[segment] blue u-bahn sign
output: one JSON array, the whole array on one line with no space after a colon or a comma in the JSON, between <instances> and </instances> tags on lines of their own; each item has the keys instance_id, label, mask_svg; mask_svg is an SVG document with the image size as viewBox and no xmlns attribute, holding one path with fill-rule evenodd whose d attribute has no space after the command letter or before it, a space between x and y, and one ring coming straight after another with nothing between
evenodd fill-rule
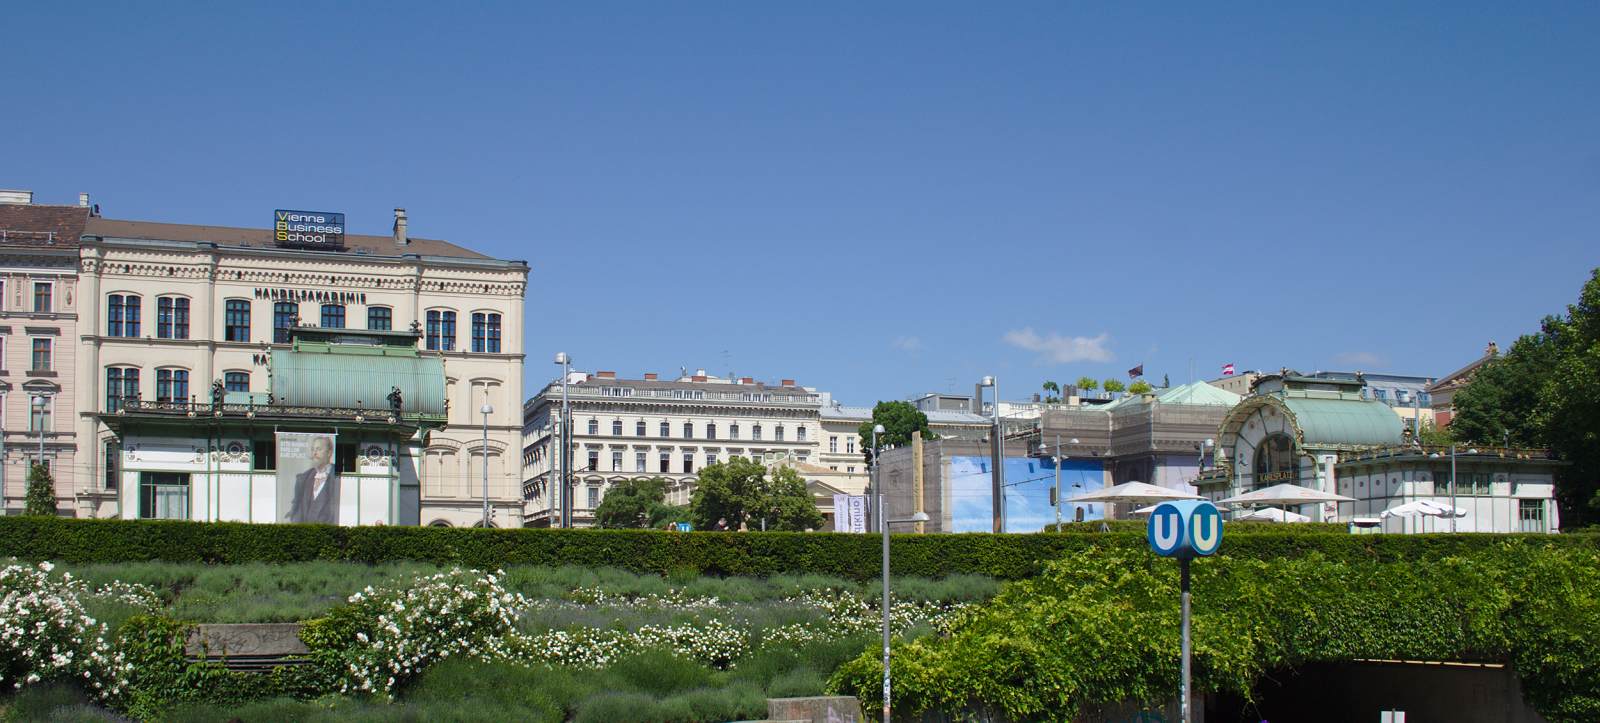
<instances>
[{"instance_id":1,"label":"blue u-bahn sign","mask_svg":"<svg viewBox=\"0 0 1600 723\"><path fill-rule=\"evenodd\" d=\"M1212 502L1201 500L1181 500L1160 503L1150 515L1147 524L1147 540L1152 550L1158 554L1167 557L1188 558L1213 555L1220 545L1223 535L1223 522L1219 512Z\"/></svg>"}]
</instances>

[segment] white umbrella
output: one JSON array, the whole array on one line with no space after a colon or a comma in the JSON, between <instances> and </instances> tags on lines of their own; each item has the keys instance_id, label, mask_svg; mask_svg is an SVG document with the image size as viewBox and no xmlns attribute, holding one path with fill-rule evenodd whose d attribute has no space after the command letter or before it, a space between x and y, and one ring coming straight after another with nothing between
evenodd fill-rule
<instances>
[{"instance_id":1,"label":"white umbrella","mask_svg":"<svg viewBox=\"0 0 1600 723\"><path fill-rule=\"evenodd\" d=\"M1140 482L1128 482L1104 489L1086 493L1067 498L1066 502L1128 503L1139 504L1187 499L1201 499L1200 495L1180 491Z\"/></svg>"},{"instance_id":2,"label":"white umbrella","mask_svg":"<svg viewBox=\"0 0 1600 723\"><path fill-rule=\"evenodd\" d=\"M1461 518L1467 516L1467 511L1452 506L1448 504L1429 500L1417 500L1388 508L1380 513L1380 517L1384 518L1393 517L1420 517L1424 516Z\"/></svg>"},{"instance_id":3,"label":"white umbrella","mask_svg":"<svg viewBox=\"0 0 1600 723\"><path fill-rule=\"evenodd\" d=\"M1235 505L1297 505L1328 502L1354 502L1354 498L1288 483L1285 483L1223 499L1221 503Z\"/></svg>"},{"instance_id":4,"label":"white umbrella","mask_svg":"<svg viewBox=\"0 0 1600 723\"><path fill-rule=\"evenodd\" d=\"M1148 514L1153 512L1160 504L1135 509L1132 514ZM1216 509L1224 512L1230 510L1225 506L1219 505L1215 505Z\"/></svg>"},{"instance_id":5,"label":"white umbrella","mask_svg":"<svg viewBox=\"0 0 1600 723\"><path fill-rule=\"evenodd\" d=\"M1308 522L1310 518L1304 515L1275 508L1261 508L1244 515L1234 517L1233 521L1264 521L1282 523L1299 523Z\"/></svg>"}]
</instances>

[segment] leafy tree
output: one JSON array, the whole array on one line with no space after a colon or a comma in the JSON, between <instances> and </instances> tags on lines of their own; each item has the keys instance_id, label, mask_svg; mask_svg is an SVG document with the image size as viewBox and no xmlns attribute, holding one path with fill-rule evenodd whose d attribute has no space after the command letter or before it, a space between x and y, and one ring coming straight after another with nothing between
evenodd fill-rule
<instances>
[{"instance_id":1,"label":"leafy tree","mask_svg":"<svg viewBox=\"0 0 1600 723\"><path fill-rule=\"evenodd\" d=\"M1126 388L1124 383L1118 379L1114 378L1105 379L1102 385L1103 389L1109 393L1123 392Z\"/></svg>"},{"instance_id":2,"label":"leafy tree","mask_svg":"<svg viewBox=\"0 0 1600 723\"><path fill-rule=\"evenodd\" d=\"M742 457L734 457L728 461L706 466L700 473L698 487L693 493L689 511L694 527L701 530L721 529L736 530L744 523L748 529L759 530L764 520L767 530L799 531L820 528L823 520L797 472L786 466L779 466L769 477L767 469L762 465Z\"/></svg>"},{"instance_id":3,"label":"leafy tree","mask_svg":"<svg viewBox=\"0 0 1600 723\"><path fill-rule=\"evenodd\" d=\"M625 529L656 528L665 523L689 519L686 507L665 504L668 481L659 477L625 479L611 485L595 512L596 527L608 529Z\"/></svg>"},{"instance_id":4,"label":"leafy tree","mask_svg":"<svg viewBox=\"0 0 1600 723\"><path fill-rule=\"evenodd\" d=\"M1153 387L1144 380L1137 380L1128 386L1128 392L1136 395L1148 393L1153 391Z\"/></svg>"},{"instance_id":5,"label":"leafy tree","mask_svg":"<svg viewBox=\"0 0 1600 723\"><path fill-rule=\"evenodd\" d=\"M1091 392L1096 390L1100 387L1098 381L1087 376L1081 376L1076 383L1077 388L1081 391Z\"/></svg>"},{"instance_id":6,"label":"leafy tree","mask_svg":"<svg viewBox=\"0 0 1600 723\"><path fill-rule=\"evenodd\" d=\"M1057 382L1048 380L1043 383L1042 387L1045 392L1054 392L1053 396L1048 394L1044 397L1044 401L1048 403L1057 403L1061 401L1060 395L1062 390Z\"/></svg>"},{"instance_id":7,"label":"leafy tree","mask_svg":"<svg viewBox=\"0 0 1600 723\"><path fill-rule=\"evenodd\" d=\"M1454 415L1448 432L1458 442L1546 446L1571 465L1558 469L1556 491L1564 527L1575 527L1600 521L1600 269L1595 269L1580 293L1578 304L1568 306L1567 315L1545 317L1539 333L1518 338L1506 355L1486 363L1454 397Z\"/></svg>"},{"instance_id":8,"label":"leafy tree","mask_svg":"<svg viewBox=\"0 0 1600 723\"><path fill-rule=\"evenodd\" d=\"M888 448L909 444L913 434L920 434L924 440L934 440L938 436L930 431L926 414L907 401L880 401L874 407L871 420L863 423L857 428L862 450L869 464L872 451L872 431L875 425L882 424L886 431L878 437L879 445Z\"/></svg>"},{"instance_id":9,"label":"leafy tree","mask_svg":"<svg viewBox=\"0 0 1600 723\"><path fill-rule=\"evenodd\" d=\"M36 516L54 516L57 512L56 499L52 475L46 467L40 464L33 464L28 476L24 514Z\"/></svg>"}]
</instances>

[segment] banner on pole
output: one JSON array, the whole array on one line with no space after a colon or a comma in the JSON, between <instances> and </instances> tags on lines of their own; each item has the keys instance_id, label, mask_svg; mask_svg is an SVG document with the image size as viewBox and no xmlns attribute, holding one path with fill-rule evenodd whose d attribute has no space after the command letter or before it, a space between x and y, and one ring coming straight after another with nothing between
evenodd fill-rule
<instances>
[{"instance_id":1,"label":"banner on pole","mask_svg":"<svg viewBox=\"0 0 1600 723\"><path fill-rule=\"evenodd\" d=\"M278 432L276 436L276 461L278 522L339 524L341 507L347 502L353 507L354 499L344 500L343 483L335 456L337 435L326 433Z\"/></svg>"}]
</instances>

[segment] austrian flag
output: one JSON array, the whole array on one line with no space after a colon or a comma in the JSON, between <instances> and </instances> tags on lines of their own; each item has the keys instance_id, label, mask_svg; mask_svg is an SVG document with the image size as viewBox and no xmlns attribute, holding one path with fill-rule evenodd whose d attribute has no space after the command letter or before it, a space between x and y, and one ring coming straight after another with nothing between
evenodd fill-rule
<instances>
[{"instance_id":1,"label":"austrian flag","mask_svg":"<svg viewBox=\"0 0 1600 723\"><path fill-rule=\"evenodd\" d=\"M1223 376L1231 376L1235 374L1235 367L1233 363L1228 363L1223 365L1222 372Z\"/></svg>"}]
</instances>

